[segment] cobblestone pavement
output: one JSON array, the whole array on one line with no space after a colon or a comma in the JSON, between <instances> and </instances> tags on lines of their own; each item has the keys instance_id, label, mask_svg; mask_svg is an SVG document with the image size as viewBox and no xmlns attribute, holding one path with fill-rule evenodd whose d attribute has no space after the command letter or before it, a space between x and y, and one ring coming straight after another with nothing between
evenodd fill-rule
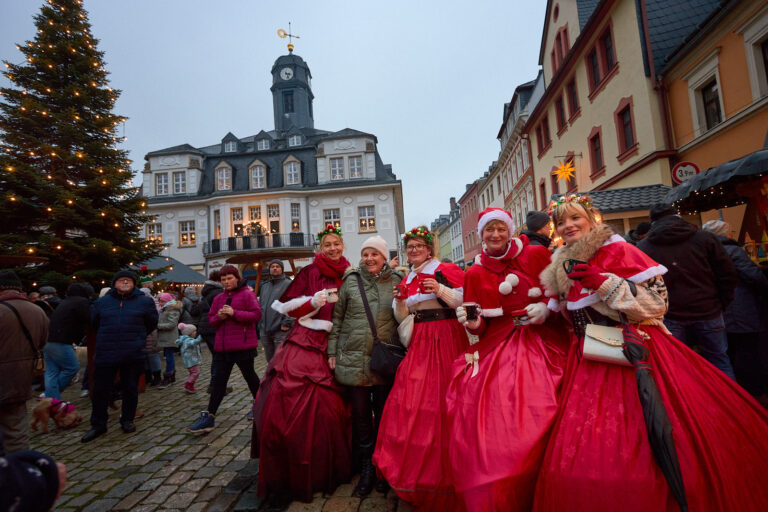
<instances>
[{"instance_id":1,"label":"cobblestone pavement","mask_svg":"<svg viewBox=\"0 0 768 512\"><path fill-rule=\"evenodd\" d=\"M83 423L75 429L56 431L50 421L51 434L33 433L31 447L49 454L67 466L67 485L53 510L94 512L107 510L140 512L182 510L192 512L254 511L264 507L255 493L259 461L250 459L251 422L245 417L253 401L238 369L234 368L230 382L235 390L224 398L218 412L215 431L205 435L186 434L185 430L207 406L208 395L205 391L209 379L210 353L204 349L204 362L195 395L184 394L183 387L187 372L176 355L177 382L165 389L149 388L139 396L139 408L145 415L135 421L137 432L124 434L119 426L119 410L110 410L108 433L87 444L80 443L80 438L89 429L90 399L80 397L80 384L73 384L63 395L63 399L75 403L83 418ZM287 511L348 512L404 512L412 510L390 492L387 496L374 492L364 500L350 496L357 477L353 481L340 487L331 495L316 494L312 503L291 502ZM262 374L267 364L261 352L255 363L257 373Z\"/></svg>"}]
</instances>

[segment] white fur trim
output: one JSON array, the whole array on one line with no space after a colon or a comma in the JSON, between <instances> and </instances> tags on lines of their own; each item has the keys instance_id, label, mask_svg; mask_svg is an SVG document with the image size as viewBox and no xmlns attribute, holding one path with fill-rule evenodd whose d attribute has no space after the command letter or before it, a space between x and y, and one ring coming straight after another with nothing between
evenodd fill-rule
<instances>
[{"instance_id":1,"label":"white fur trim","mask_svg":"<svg viewBox=\"0 0 768 512\"><path fill-rule=\"evenodd\" d=\"M323 331L330 332L333 326L332 322L326 320L314 319L308 315L299 319L298 323L306 328L317 331ZM313 314L317 312L317 310L312 313Z\"/></svg>"},{"instance_id":2,"label":"white fur trim","mask_svg":"<svg viewBox=\"0 0 768 512\"><path fill-rule=\"evenodd\" d=\"M425 266L419 273L434 274L441 262L437 260L433 260ZM406 284L410 284L417 275L417 273L411 271L406 280Z\"/></svg>"},{"instance_id":3,"label":"white fur trim","mask_svg":"<svg viewBox=\"0 0 768 512\"><path fill-rule=\"evenodd\" d=\"M482 266L481 263L481 254L479 253L475 256L474 261L474 263L478 265Z\"/></svg>"},{"instance_id":4,"label":"white fur trim","mask_svg":"<svg viewBox=\"0 0 768 512\"><path fill-rule=\"evenodd\" d=\"M614 234L609 237L602 245L603 246L609 245L610 244L619 242L628 243L622 236L614 233Z\"/></svg>"},{"instance_id":5,"label":"white fur trim","mask_svg":"<svg viewBox=\"0 0 768 512\"><path fill-rule=\"evenodd\" d=\"M481 309L481 316L488 318L499 317L503 315L503 310L500 306L499 308L489 309Z\"/></svg>"},{"instance_id":6,"label":"white fur trim","mask_svg":"<svg viewBox=\"0 0 768 512\"><path fill-rule=\"evenodd\" d=\"M663 265L659 264L659 265L649 268L626 279L636 284L638 284L648 280L654 277L662 275L667 273L668 269Z\"/></svg>"},{"instance_id":7,"label":"white fur trim","mask_svg":"<svg viewBox=\"0 0 768 512\"><path fill-rule=\"evenodd\" d=\"M551 297L548 302L547 305L548 309L555 312L559 312L560 310L560 303L557 297Z\"/></svg>"},{"instance_id":8,"label":"white fur trim","mask_svg":"<svg viewBox=\"0 0 768 512\"><path fill-rule=\"evenodd\" d=\"M301 307L308 301L312 298L307 296L302 296L288 301L284 303L276 300L271 304L272 309L280 313L285 315L292 311Z\"/></svg>"},{"instance_id":9,"label":"white fur trim","mask_svg":"<svg viewBox=\"0 0 768 512\"><path fill-rule=\"evenodd\" d=\"M410 296L406 300L406 305L410 307L415 305L421 302L429 300L437 300L437 296L433 293L426 294L420 293Z\"/></svg>"},{"instance_id":10,"label":"white fur trim","mask_svg":"<svg viewBox=\"0 0 768 512\"><path fill-rule=\"evenodd\" d=\"M502 221L507 227L511 235L515 230L515 225L513 220L509 213L501 209L496 209L481 215L480 219L478 221L478 233L482 234L484 228L490 221L497 220Z\"/></svg>"},{"instance_id":11,"label":"white fur trim","mask_svg":"<svg viewBox=\"0 0 768 512\"><path fill-rule=\"evenodd\" d=\"M574 302L568 301L567 304L567 310L577 310L597 303L601 300L599 294L595 292Z\"/></svg>"},{"instance_id":12,"label":"white fur trim","mask_svg":"<svg viewBox=\"0 0 768 512\"><path fill-rule=\"evenodd\" d=\"M528 293L528 297L533 298L538 298L542 296L542 290L537 287L533 287L529 289Z\"/></svg>"}]
</instances>

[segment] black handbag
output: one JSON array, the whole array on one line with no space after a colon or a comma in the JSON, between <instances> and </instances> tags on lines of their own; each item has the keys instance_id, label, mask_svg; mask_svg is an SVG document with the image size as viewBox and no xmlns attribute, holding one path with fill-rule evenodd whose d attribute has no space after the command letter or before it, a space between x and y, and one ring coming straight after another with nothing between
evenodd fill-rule
<instances>
[{"instance_id":1,"label":"black handbag","mask_svg":"<svg viewBox=\"0 0 768 512\"><path fill-rule=\"evenodd\" d=\"M385 342L379 339L375 324L360 275L356 274L358 285L366 314L373 336L373 346L370 359L370 369L386 379L393 379L399 365L405 356L406 351L405 348L398 344ZM397 333L393 334L396 338Z\"/></svg>"}]
</instances>

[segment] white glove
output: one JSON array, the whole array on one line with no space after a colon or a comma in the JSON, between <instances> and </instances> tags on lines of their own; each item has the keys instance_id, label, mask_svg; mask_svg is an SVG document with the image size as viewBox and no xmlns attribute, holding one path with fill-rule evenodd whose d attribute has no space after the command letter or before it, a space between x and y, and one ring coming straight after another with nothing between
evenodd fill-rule
<instances>
[{"instance_id":1,"label":"white glove","mask_svg":"<svg viewBox=\"0 0 768 512\"><path fill-rule=\"evenodd\" d=\"M474 320L467 320L467 312L465 306L460 306L456 308L457 319L462 326L469 329L477 329L480 325L481 321L480 316L480 307L477 308L478 314L478 318Z\"/></svg>"},{"instance_id":2,"label":"white glove","mask_svg":"<svg viewBox=\"0 0 768 512\"><path fill-rule=\"evenodd\" d=\"M311 301L311 305L315 308L320 308L327 304L328 296L327 291L324 289L315 293Z\"/></svg>"},{"instance_id":3,"label":"white glove","mask_svg":"<svg viewBox=\"0 0 768 512\"><path fill-rule=\"evenodd\" d=\"M528 317L531 324L542 324L546 319L550 311L545 304L540 302L536 302L524 307Z\"/></svg>"}]
</instances>

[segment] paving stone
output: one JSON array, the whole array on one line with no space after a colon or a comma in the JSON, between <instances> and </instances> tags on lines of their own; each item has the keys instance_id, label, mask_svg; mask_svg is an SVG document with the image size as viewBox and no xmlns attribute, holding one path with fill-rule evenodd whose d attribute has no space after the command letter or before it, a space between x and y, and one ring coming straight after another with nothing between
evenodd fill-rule
<instances>
[{"instance_id":1,"label":"paving stone","mask_svg":"<svg viewBox=\"0 0 768 512\"><path fill-rule=\"evenodd\" d=\"M92 485L93 481L87 481L83 482L69 486L65 489L66 494L71 495L81 495L84 490Z\"/></svg>"},{"instance_id":2,"label":"paving stone","mask_svg":"<svg viewBox=\"0 0 768 512\"><path fill-rule=\"evenodd\" d=\"M152 478L143 483L139 488L139 490L147 490L152 491L159 487L165 479L163 478Z\"/></svg>"},{"instance_id":3,"label":"paving stone","mask_svg":"<svg viewBox=\"0 0 768 512\"><path fill-rule=\"evenodd\" d=\"M260 508L264 501L264 499L260 497L254 492L245 492L240 498L236 504L233 510L239 512L256 512Z\"/></svg>"},{"instance_id":4,"label":"paving stone","mask_svg":"<svg viewBox=\"0 0 768 512\"><path fill-rule=\"evenodd\" d=\"M209 478L218 475L221 469L216 467L211 466L207 466L202 468L195 472L194 477L197 478Z\"/></svg>"},{"instance_id":5,"label":"paving stone","mask_svg":"<svg viewBox=\"0 0 768 512\"><path fill-rule=\"evenodd\" d=\"M229 482L235 478L237 474L234 472L225 472L220 473L213 477L209 484L211 486L226 486Z\"/></svg>"},{"instance_id":6,"label":"paving stone","mask_svg":"<svg viewBox=\"0 0 768 512\"><path fill-rule=\"evenodd\" d=\"M352 497L330 497L325 503L322 509L322 512L357 512L361 502L360 498ZM313 500L313 502L320 500Z\"/></svg>"},{"instance_id":7,"label":"paving stone","mask_svg":"<svg viewBox=\"0 0 768 512\"><path fill-rule=\"evenodd\" d=\"M209 507L206 512L224 512L228 511L231 506L239 496L232 494L220 494L210 503Z\"/></svg>"},{"instance_id":8,"label":"paving stone","mask_svg":"<svg viewBox=\"0 0 768 512\"><path fill-rule=\"evenodd\" d=\"M117 499L102 499L97 501L93 502L83 509L83 512L106 512L114 509L112 508L120 501Z\"/></svg>"},{"instance_id":9,"label":"paving stone","mask_svg":"<svg viewBox=\"0 0 768 512\"><path fill-rule=\"evenodd\" d=\"M194 472L184 471L177 471L171 474L165 482L167 484L181 484L185 482L191 478Z\"/></svg>"},{"instance_id":10,"label":"paving stone","mask_svg":"<svg viewBox=\"0 0 768 512\"><path fill-rule=\"evenodd\" d=\"M179 467L171 464L168 464L156 472L154 476L157 477L166 477L172 474Z\"/></svg>"},{"instance_id":11,"label":"paving stone","mask_svg":"<svg viewBox=\"0 0 768 512\"><path fill-rule=\"evenodd\" d=\"M151 504L143 504L141 505L136 507L131 510L131 512L152 512L156 510L157 509L157 505Z\"/></svg>"},{"instance_id":12,"label":"paving stone","mask_svg":"<svg viewBox=\"0 0 768 512\"><path fill-rule=\"evenodd\" d=\"M350 483L348 484L344 484L339 486L332 495L334 497L351 497L354 489L354 483Z\"/></svg>"},{"instance_id":13,"label":"paving stone","mask_svg":"<svg viewBox=\"0 0 768 512\"><path fill-rule=\"evenodd\" d=\"M186 512L202 512L208 508L209 503L207 502L199 502L193 504L186 509Z\"/></svg>"},{"instance_id":14,"label":"paving stone","mask_svg":"<svg viewBox=\"0 0 768 512\"><path fill-rule=\"evenodd\" d=\"M125 497L120 502L115 505L114 510L133 510L134 506L142 500L148 495L150 491L136 491Z\"/></svg>"},{"instance_id":15,"label":"paving stone","mask_svg":"<svg viewBox=\"0 0 768 512\"><path fill-rule=\"evenodd\" d=\"M180 491L185 492L198 492L208 483L209 479L204 478L202 479L195 479L187 481L180 489Z\"/></svg>"},{"instance_id":16,"label":"paving stone","mask_svg":"<svg viewBox=\"0 0 768 512\"><path fill-rule=\"evenodd\" d=\"M207 487L199 492L195 501L210 501L217 497L221 492L221 487Z\"/></svg>"},{"instance_id":17,"label":"paving stone","mask_svg":"<svg viewBox=\"0 0 768 512\"><path fill-rule=\"evenodd\" d=\"M246 490L253 482L253 478L238 476L233 479L224 489L223 492L228 493L237 493L239 494Z\"/></svg>"},{"instance_id":18,"label":"paving stone","mask_svg":"<svg viewBox=\"0 0 768 512\"><path fill-rule=\"evenodd\" d=\"M89 490L95 492L104 492L109 490L122 480L118 478L108 478L110 479L105 479L98 482L91 486Z\"/></svg>"},{"instance_id":19,"label":"paving stone","mask_svg":"<svg viewBox=\"0 0 768 512\"><path fill-rule=\"evenodd\" d=\"M227 464L222 468L226 471L233 471L238 472L242 469L247 465L247 461L239 460L233 460Z\"/></svg>"},{"instance_id":20,"label":"paving stone","mask_svg":"<svg viewBox=\"0 0 768 512\"><path fill-rule=\"evenodd\" d=\"M191 460L185 465L184 465L183 469L188 470L196 470L201 468L207 465L210 459L200 458L196 458Z\"/></svg>"},{"instance_id":21,"label":"paving stone","mask_svg":"<svg viewBox=\"0 0 768 512\"><path fill-rule=\"evenodd\" d=\"M70 507L82 507L88 503L96 497L96 495L92 493L82 494L77 496L68 502L67 505Z\"/></svg>"},{"instance_id":22,"label":"paving stone","mask_svg":"<svg viewBox=\"0 0 768 512\"><path fill-rule=\"evenodd\" d=\"M177 466L181 466L185 464L191 460L194 456L193 454L184 453L179 455L178 455L172 460L172 464Z\"/></svg>"},{"instance_id":23,"label":"paving stone","mask_svg":"<svg viewBox=\"0 0 768 512\"><path fill-rule=\"evenodd\" d=\"M292 502L288 507L285 512L322 512L325 500L314 500L312 503Z\"/></svg>"},{"instance_id":24,"label":"paving stone","mask_svg":"<svg viewBox=\"0 0 768 512\"><path fill-rule=\"evenodd\" d=\"M246 466L238 472L239 476L246 476L255 477L258 475L259 465L259 459L250 459L246 464Z\"/></svg>"},{"instance_id":25,"label":"paving stone","mask_svg":"<svg viewBox=\"0 0 768 512\"><path fill-rule=\"evenodd\" d=\"M359 508L359 512L394 512L397 506L397 499L392 499L382 496L374 496L362 500Z\"/></svg>"},{"instance_id":26,"label":"paving stone","mask_svg":"<svg viewBox=\"0 0 768 512\"><path fill-rule=\"evenodd\" d=\"M143 503L152 504L152 503L157 504L164 503L179 487L175 485L162 485L146 498Z\"/></svg>"}]
</instances>

